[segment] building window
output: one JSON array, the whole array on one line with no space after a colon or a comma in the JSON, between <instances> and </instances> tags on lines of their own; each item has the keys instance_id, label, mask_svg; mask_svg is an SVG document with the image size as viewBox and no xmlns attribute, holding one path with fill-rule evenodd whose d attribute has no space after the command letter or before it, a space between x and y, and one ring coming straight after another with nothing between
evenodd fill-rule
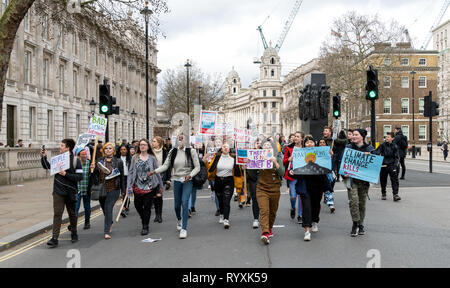
<instances>
[{"instance_id":1,"label":"building window","mask_svg":"<svg viewBox=\"0 0 450 288\"><path fill-rule=\"evenodd\" d=\"M275 76L275 72L272 68L271 73L271 77L274 77Z\"/></svg>"},{"instance_id":2,"label":"building window","mask_svg":"<svg viewBox=\"0 0 450 288\"><path fill-rule=\"evenodd\" d=\"M59 85L59 93L63 93L64 91L64 65L59 65L58 71Z\"/></svg>"},{"instance_id":3,"label":"building window","mask_svg":"<svg viewBox=\"0 0 450 288\"><path fill-rule=\"evenodd\" d=\"M53 117L53 112L52 110L48 110L47 113L47 137L49 141L53 140L53 122L54 124Z\"/></svg>"},{"instance_id":4,"label":"building window","mask_svg":"<svg viewBox=\"0 0 450 288\"><path fill-rule=\"evenodd\" d=\"M420 98L419 101L419 113L422 113L420 114L424 113L424 98Z\"/></svg>"},{"instance_id":5,"label":"building window","mask_svg":"<svg viewBox=\"0 0 450 288\"><path fill-rule=\"evenodd\" d=\"M272 90L272 96L275 97L277 96L276 90Z\"/></svg>"},{"instance_id":6,"label":"building window","mask_svg":"<svg viewBox=\"0 0 450 288\"><path fill-rule=\"evenodd\" d=\"M409 59L407 58L402 58L401 61L401 65L404 66L409 66Z\"/></svg>"},{"instance_id":7,"label":"building window","mask_svg":"<svg viewBox=\"0 0 450 288\"><path fill-rule=\"evenodd\" d=\"M265 101L263 104L264 109L265 108L267 108L267 103Z\"/></svg>"},{"instance_id":8,"label":"building window","mask_svg":"<svg viewBox=\"0 0 450 288\"><path fill-rule=\"evenodd\" d=\"M68 138L68 125L67 116L67 112L63 112L63 116L62 131L63 129L62 134L64 139Z\"/></svg>"},{"instance_id":9,"label":"building window","mask_svg":"<svg viewBox=\"0 0 450 288\"><path fill-rule=\"evenodd\" d=\"M383 128L383 137L386 137L387 133L392 132L392 126L390 125L384 125Z\"/></svg>"},{"instance_id":10,"label":"building window","mask_svg":"<svg viewBox=\"0 0 450 288\"><path fill-rule=\"evenodd\" d=\"M61 49L65 48L64 47L64 41L63 32L63 28L62 24L59 24L58 27L58 47Z\"/></svg>"},{"instance_id":11,"label":"building window","mask_svg":"<svg viewBox=\"0 0 450 288\"><path fill-rule=\"evenodd\" d=\"M34 141L36 133L35 132L35 126L36 108L34 107L30 107L29 110L29 139Z\"/></svg>"},{"instance_id":12,"label":"building window","mask_svg":"<svg viewBox=\"0 0 450 288\"><path fill-rule=\"evenodd\" d=\"M73 32L72 37L72 51L73 55L78 55L78 44L76 32Z\"/></svg>"},{"instance_id":13,"label":"building window","mask_svg":"<svg viewBox=\"0 0 450 288\"><path fill-rule=\"evenodd\" d=\"M89 99L89 79L88 75L85 75L85 97L88 101Z\"/></svg>"},{"instance_id":14,"label":"building window","mask_svg":"<svg viewBox=\"0 0 450 288\"><path fill-rule=\"evenodd\" d=\"M89 56L89 46L87 38L84 42L83 40L83 45L85 57L85 61L88 62Z\"/></svg>"},{"instance_id":15,"label":"building window","mask_svg":"<svg viewBox=\"0 0 450 288\"><path fill-rule=\"evenodd\" d=\"M419 61L419 66L426 66L427 64L427 59L425 58L420 58Z\"/></svg>"},{"instance_id":16,"label":"building window","mask_svg":"<svg viewBox=\"0 0 450 288\"><path fill-rule=\"evenodd\" d=\"M237 82L237 80L235 79L233 79L233 83L236 84Z\"/></svg>"},{"instance_id":17,"label":"building window","mask_svg":"<svg viewBox=\"0 0 450 288\"><path fill-rule=\"evenodd\" d=\"M274 135L278 132L277 131L276 127L272 127L272 135Z\"/></svg>"},{"instance_id":18,"label":"building window","mask_svg":"<svg viewBox=\"0 0 450 288\"><path fill-rule=\"evenodd\" d=\"M401 101L401 110L402 114L409 114L409 99L407 98L403 98Z\"/></svg>"},{"instance_id":19,"label":"building window","mask_svg":"<svg viewBox=\"0 0 450 288\"><path fill-rule=\"evenodd\" d=\"M267 127L265 125L263 128L263 133L265 134L267 131Z\"/></svg>"},{"instance_id":20,"label":"building window","mask_svg":"<svg viewBox=\"0 0 450 288\"><path fill-rule=\"evenodd\" d=\"M384 88L391 88L391 83L392 79L391 76L385 76L384 79Z\"/></svg>"},{"instance_id":21,"label":"building window","mask_svg":"<svg viewBox=\"0 0 450 288\"><path fill-rule=\"evenodd\" d=\"M77 134L75 135L80 135L81 133L81 118L79 114L77 114L76 117L76 128Z\"/></svg>"},{"instance_id":22,"label":"building window","mask_svg":"<svg viewBox=\"0 0 450 288\"><path fill-rule=\"evenodd\" d=\"M275 63L275 59L273 58L271 58L271 64L274 65Z\"/></svg>"},{"instance_id":23,"label":"building window","mask_svg":"<svg viewBox=\"0 0 450 288\"><path fill-rule=\"evenodd\" d=\"M401 128L404 136L409 140L409 125L402 125Z\"/></svg>"},{"instance_id":24,"label":"building window","mask_svg":"<svg viewBox=\"0 0 450 288\"><path fill-rule=\"evenodd\" d=\"M418 87L421 88L427 88L427 77L425 76L420 76L419 79L419 83Z\"/></svg>"},{"instance_id":25,"label":"building window","mask_svg":"<svg viewBox=\"0 0 450 288\"><path fill-rule=\"evenodd\" d=\"M234 87L233 90L233 94L236 94L236 87Z\"/></svg>"},{"instance_id":26,"label":"building window","mask_svg":"<svg viewBox=\"0 0 450 288\"><path fill-rule=\"evenodd\" d=\"M272 102L272 108L276 108L276 102Z\"/></svg>"},{"instance_id":27,"label":"building window","mask_svg":"<svg viewBox=\"0 0 450 288\"><path fill-rule=\"evenodd\" d=\"M78 96L78 84L77 77L78 79L78 74L76 70L74 70L73 73L73 96L76 97Z\"/></svg>"},{"instance_id":28,"label":"building window","mask_svg":"<svg viewBox=\"0 0 450 288\"><path fill-rule=\"evenodd\" d=\"M29 51L25 51L25 71L25 83L31 83L31 52Z\"/></svg>"},{"instance_id":29,"label":"building window","mask_svg":"<svg viewBox=\"0 0 450 288\"><path fill-rule=\"evenodd\" d=\"M42 19L42 37L44 40L48 40L48 16L46 15L44 15Z\"/></svg>"},{"instance_id":30,"label":"building window","mask_svg":"<svg viewBox=\"0 0 450 288\"><path fill-rule=\"evenodd\" d=\"M427 126L425 125L419 125L419 140L425 141L426 139L427 141Z\"/></svg>"},{"instance_id":31,"label":"building window","mask_svg":"<svg viewBox=\"0 0 450 288\"><path fill-rule=\"evenodd\" d=\"M384 99L384 114L391 114L391 98L387 98L389 99Z\"/></svg>"},{"instance_id":32,"label":"building window","mask_svg":"<svg viewBox=\"0 0 450 288\"><path fill-rule=\"evenodd\" d=\"M43 66L43 87L44 89L48 89L49 70L49 59L44 59Z\"/></svg>"},{"instance_id":33,"label":"building window","mask_svg":"<svg viewBox=\"0 0 450 288\"><path fill-rule=\"evenodd\" d=\"M263 122L266 123L267 123L267 117L268 119L267 115L268 117L267 113L264 113L263 116Z\"/></svg>"},{"instance_id":34,"label":"building window","mask_svg":"<svg viewBox=\"0 0 450 288\"><path fill-rule=\"evenodd\" d=\"M265 90L263 90L263 97L266 97L267 95L267 91Z\"/></svg>"},{"instance_id":35,"label":"building window","mask_svg":"<svg viewBox=\"0 0 450 288\"><path fill-rule=\"evenodd\" d=\"M386 66L390 66L391 64L391 58L385 58L384 61L384 65Z\"/></svg>"},{"instance_id":36,"label":"building window","mask_svg":"<svg viewBox=\"0 0 450 288\"><path fill-rule=\"evenodd\" d=\"M275 123L276 123L276 113L272 113L272 122Z\"/></svg>"},{"instance_id":37,"label":"building window","mask_svg":"<svg viewBox=\"0 0 450 288\"><path fill-rule=\"evenodd\" d=\"M402 76L401 79L401 88L409 88L409 77L407 76Z\"/></svg>"}]
</instances>

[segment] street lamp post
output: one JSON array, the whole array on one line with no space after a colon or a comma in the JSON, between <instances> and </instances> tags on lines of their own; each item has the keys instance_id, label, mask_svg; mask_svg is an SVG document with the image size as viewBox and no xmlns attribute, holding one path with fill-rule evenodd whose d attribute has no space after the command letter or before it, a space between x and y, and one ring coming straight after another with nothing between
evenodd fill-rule
<instances>
[{"instance_id":1,"label":"street lamp post","mask_svg":"<svg viewBox=\"0 0 450 288\"><path fill-rule=\"evenodd\" d=\"M412 76L412 130L413 134L412 141L413 139L412 152L412 158L415 159L416 157L415 137L415 92L414 94L415 88L415 76L416 72L414 71L410 72L410 73Z\"/></svg>"},{"instance_id":2,"label":"street lamp post","mask_svg":"<svg viewBox=\"0 0 450 288\"><path fill-rule=\"evenodd\" d=\"M148 82L149 80L148 73L148 24L150 15L153 13L149 8L148 10L148 1L146 1L145 6L145 7L140 13L144 15L145 23L146 44L146 138L149 139L149 94L148 89L149 91Z\"/></svg>"},{"instance_id":3,"label":"street lamp post","mask_svg":"<svg viewBox=\"0 0 450 288\"><path fill-rule=\"evenodd\" d=\"M134 107L133 110L131 113L132 120L133 124L133 142L135 138L135 120L137 113L136 114Z\"/></svg>"},{"instance_id":4,"label":"street lamp post","mask_svg":"<svg viewBox=\"0 0 450 288\"><path fill-rule=\"evenodd\" d=\"M93 117L95 113L96 104L97 104L93 98L92 99L89 104L91 112L91 117Z\"/></svg>"},{"instance_id":5,"label":"street lamp post","mask_svg":"<svg viewBox=\"0 0 450 288\"><path fill-rule=\"evenodd\" d=\"M201 102L201 91L202 87L200 86L196 87L198 88L198 104L201 106L202 105ZM201 109L202 107L199 108Z\"/></svg>"},{"instance_id":6,"label":"street lamp post","mask_svg":"<svg viewBox=\"0 0 450 288\"><path fill-rule=\"evenodd\" d=\"M189 63L189 59L187 59L187 63L183 66L185 66L187 70L187 114L190 118L190 105L189 88L189 69L192 65Z\"/></svg>"}]
</instances>

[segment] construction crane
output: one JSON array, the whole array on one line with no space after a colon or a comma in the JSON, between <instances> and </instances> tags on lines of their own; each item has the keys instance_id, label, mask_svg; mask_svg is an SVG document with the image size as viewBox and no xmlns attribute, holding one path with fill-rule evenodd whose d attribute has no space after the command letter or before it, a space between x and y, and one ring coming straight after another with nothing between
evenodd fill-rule
<instances>
[{"instance_id":1,"label":"construction crane","mask_svg":"<svg viewBox=\"0 0 450 288\"><path fill-rule=\"evenodd\" d=\"M287 21L286 22L281 34L275 47L278 53L279 52L289 31L296 16L297 15L303 1L304 0L297 0L293 8ZM263 23L259 27L258 25L257 31L259 31L263 44L264 49L267 49L268 47L267 43L262 30L262 26L265 22L270 16L268 16Z\"/></svg>"},{"instance_id":2,"label":"construction crane","mask_svg":"<svg viewBox=\"0 0 450 288\"><path fill-rule=\"evenodd\" d=\"M446 0L441 10L436 22L434 24L431 28L424 43L421 48L421 50L425 50L428 46L432 38L432 31L438 26L445 14L450 4L450 0Z\"/></svg>"}]
</instances>

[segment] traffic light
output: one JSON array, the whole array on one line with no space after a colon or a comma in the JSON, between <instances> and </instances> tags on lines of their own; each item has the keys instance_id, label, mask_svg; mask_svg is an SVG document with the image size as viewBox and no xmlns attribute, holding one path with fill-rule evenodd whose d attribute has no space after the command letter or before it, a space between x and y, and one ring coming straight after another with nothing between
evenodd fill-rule
<instances>
[{"instance_id":1,"label":"traffic light","mask_svg":"<svg viewBox=\"0 0 450 288\"><path fill-rule=\"evenodd\" d=\"M112 106L110 92L109 85L100 85L99 88L99 106L100 114L109 115L111 114L112 110Z\"/></svg>"},{"instance_id":2,"label":"traffic light","mask_svg":"<svg viewBox=\"0 0 450 288\"><path fill-rule=\"evenodd\" d=\"M431 96L425 96L424 99L424 117L431 117L438 116L439 114L439 104L433 101Z\"/></svg>"},{"instance_id":3,"label":"traffic light","mask_svg":"<svg viewBox=\"0 0 450 288\"><path fill-rule=\"evenodd\" d=\"M369 100L375 100L379 98L379 92L378 88L379 84L378 77L378 70L374 70L372 66L370 66L370 70L367 71L367 75L366 90L366 99Z\"/></svg>"},{"instance_id":4,"label":"traffic light","mask_svg":"<svg viewBox=\"0 0 450 288\"><path fill-rule=\"evenodd\" d=\"M431 110L432 116L439 116L439 104L433 101L432 100L432 105Z\"/></svg>"},{"instance_id":5,"label":"traffic light","mask_svg":"<svg viewBox=\"0 0 450 288\"><path fill-rule=\"evenodd\" d=\"M338 93L336 96L333 96L333 118L334 116L337 120L340 116L341 118L341 98Z\"/></svg>"}]
</instances>

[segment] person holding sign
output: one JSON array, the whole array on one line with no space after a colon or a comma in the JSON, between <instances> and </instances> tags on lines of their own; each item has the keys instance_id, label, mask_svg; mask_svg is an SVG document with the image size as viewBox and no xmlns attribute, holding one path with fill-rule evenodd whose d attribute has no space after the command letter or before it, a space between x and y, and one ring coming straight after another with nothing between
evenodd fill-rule
<instances>
[{"instance_id":1,"label":"person holding sign","mask_svg":"<svg viewBox=\"0 0 450 288\"><path fill-rule=\"evenodd\" d=\"M350 178L350 185L347 185L348 189L349 202L350 211L353 223L351 233L351 237L356 237L359 235L365 235L364 225L366 206L366 198L370 187L370 183L365 181L354 178ZM367 135L367 131L363 129L356 129L353 133L352 143L345 147L365 153L367 155L374 151L374 147L364 142ZM348 174L343 176L348 179L349 178Z\"/></svg>"},{"instance_id":2,"label":"person holding sign","mask_svg":"<svg viewBox=\"0 0 450 288\"><path fill-rule=\"evenodd\" d=\"M72 243L78 242L76 208L78 183L83 178L81 161L74 156L72 152L74 149L76 142L72 139L63 139L59 149L61 154L70 152L69 169L64 171L61 167L59 173L55 174L53 189L53 207L54 211L53 226L53 231L52 238L47 243L50 249L58 246L58 242L64 209L66 207L69 217L70 223L71 239ZM47 153L44 147L41 151L41 163L43 168L47 170L51 170L51 166L47 159Z\"/></svg>"},{"instance_id":3,"label":"person holding sign","mask_svg":"<svg viewBox=\"0 0 450 288\"><path fill-rule=\"evenodd\" d=\"M276 144L275 143L265 140L262 145L263 149L273 149L272 155L270 155L268 161L272 162L273 165L271 169L260 169L256 190L257 200L260 212L260 221L262 233L260 239L266 245L270 243L270 239L273 235L272 229L275 222L280 196L280 190L285 170L283 164L281 157L275 157L273 153L278 156Z\"/></svg>"},{"instance_id":4,"label":"person holding sign","mask_svg":"<svg viewBox=\"0 0 450 288\"><path fill-rule=\"evenodd\" d=\"M400 201L401 199L398 194L399 192L398 166L400 157L399 156L399 150L397 146L393 142L395 135L393 132L388 132L386 136L386 141L379 146L376 150L374 154L384 156L383 162L380 175L380 180L382 192L382 200L386 200L386 193L387 179L389 175L393 192L393 201Z\"/></svg>"},{"instance_id":5,"label":"person holding sign","mask_svg":"<svg viewBox=\"0 0 450 288\"><path fill-rule=\"evenodd\" d=\"M104 223L104 239L111 239L111 235L113 223L113 208L120 195L125 195L126 191L126 184L124 178L124 169L122 160L116 157L114 157L116 152L114 143L108 142L102 146L101 151L103 157L96 159L96 161L91 163L91 169L94 169L93 176L93 183L97 185L102 182L105 185L107 197L100 197L99 201L105 218Z\"/></svg>"},{"instance_id":6,"label":"person holding sign","mask_svg":"<svg viewBox=\"0 0 450 288\"><path fill-rule=\"evenodd\" d=\"M230 225L229 218L231 209L230 204L235 186L237 187L242 186L242 181L239 180L243 174L240 167L236 163L236 157L234 154L230 154L230 146L226 142L219 151L215 154L211 164L207 163L208 154L204 157L204 161L207 166L208 172L215 175L214 183L216 196L219 201L219 206L220 216L219 223L223 224L225 229L229 229Z\"/></svg>"},{"instance_id":7,"label":"person holding sign","mask_svg":"<svg viewBox=\"0 0 450 288\"><path fill-rule=\"evenodd\" d=\"M259 170L253 170L247 169L246 173L248 189L252 202L253 223L252 225L253 229L255 229L259 228L259 217L260 213L258 204L257 199L256 190L258 177L259 175ZM257 139L254 144L254 149L261 149L261 144L259 139Z\"/></svg>"}]
</instances>

